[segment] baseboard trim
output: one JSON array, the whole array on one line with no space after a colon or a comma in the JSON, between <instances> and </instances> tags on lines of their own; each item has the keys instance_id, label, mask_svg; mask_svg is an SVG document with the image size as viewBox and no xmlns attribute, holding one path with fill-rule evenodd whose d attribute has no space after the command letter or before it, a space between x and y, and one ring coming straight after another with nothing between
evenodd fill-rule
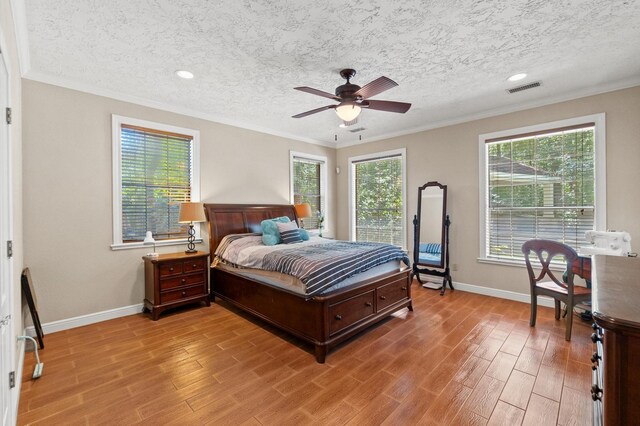
<instances>
[{"instance_id":1,"label":"baseboard trim","mask_svg":"<svg viewBox=\"0 0 640 426\"><path fill-rule=\"evenodd\" d=\"M469 284L458 282L454 282L453 285L455 289L463 291L495 297L505 299L531 304L531 298L530 294L526 294L492 288ZM553 299L543 296L538 296L538 305L548 307L554 307L554 303Z\"/></svg>"},{"instance_id":2,"label":"baseboard trim","mask_svg":"<svg viewBox=\"0 0 640 426\"><path fill-rule=\"evenodd\" d=\"M99 312L51 322L43 324L42 327L45 334L61 331L87 325L112 319L136 314L142 312L143 306L141 302L140 304L132 305ZM26 328L26 333L31 336L35 336L35 328L31 326Z\"/></svg>"},{"instance_id":3,"label":"baseboard trim","mask_svg":"<svg viewBox=\"0 0 640 426\"><path fill-rule=\"evenodd\" d=\"M133 315L142 312L143 304L137 304L95 313L52 322L43 324L42 327L45 334L61 331L91 324L125 316ZM526 294L475 285L458 282L453 282L454 288L463 291L526 303L530 303L530 295ZM554 306L553 300L546 297L538 297L538 304L542 306L550 307ZM25 331L26 335L35 336L35 330L33 326L28 326ZM24 357L24 350L21 350L21 357Z\"/></svg>"}]
</instances>

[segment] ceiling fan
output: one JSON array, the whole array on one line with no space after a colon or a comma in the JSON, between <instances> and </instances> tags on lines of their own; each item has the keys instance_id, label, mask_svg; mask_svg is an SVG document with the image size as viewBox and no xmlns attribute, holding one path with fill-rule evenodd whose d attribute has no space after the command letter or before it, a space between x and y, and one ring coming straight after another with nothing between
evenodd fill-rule
<instances>
[{"instance_id":1,"label":"ceiling fan","mask_svg":"<svg viewBox=\"0 0 640 426\"><path fill-rule=\"evenodd\" d=\"M335 95L327 92L305 86L299 87L295 87L294 89L331 99L340 102L336 105L329 105L308 111L292 116L294 118L300 118L329 109L335 109L337 115L347 125L354 124L363 108L390 112L403 113L407 112L411 108L411 103L377 100L368 99L398 85L397 83L390 79L383 76L376 79L362 87L350 83L350 79L354 77L357 72L353 69L342 69L339 74L348 82L335 88Z\"/></svg>"}]
</instances>

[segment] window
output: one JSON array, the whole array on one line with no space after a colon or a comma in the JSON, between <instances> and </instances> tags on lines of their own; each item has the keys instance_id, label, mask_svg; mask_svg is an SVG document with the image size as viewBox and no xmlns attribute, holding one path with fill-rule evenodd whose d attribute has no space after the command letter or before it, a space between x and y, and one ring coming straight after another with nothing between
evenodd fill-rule
<instances>
[{"instance_id":1,"label":"window","mask_svg":"<svg viewBox=\"0 0 640 426\"><path fill-rule=\"evenodd\" d=\"M406 220L405 165L406 149L402 149L349 158L350 206L350 238L355 241L365 241L389 243L402 247L406 247Z\"/></svg>"},{"instance_id":2,"label":"window","mask_svg":"<svg viewBox=\"0 0 640 426\"><path fill-rule=\"evenodd\" d=\"M587 244L584 235L587 230L606 229L604 179L604 114L600 114L480 136L481 180L481 217L480 258L502 261L519 261L524 258L520 248L525 241L535 238L551 239L562 242L576 249Z\"/></svg>"},{"instance_id":3,"label":"window","mask_svg":"<svg viewBox=\"0 0 640 426\"><path fill-rule=\"evenodd\" d=\"M318 214L320 213L324 215L326 207L326 167L327 161L326 157L290 151L291 191L291 202L294 204L309 203L314 216L309 218L303 218L304 228L310 230L314 230L319 228L319 221ZM323 225L325 231L327 227L326 221Z\"/></svg>"},{"instance_id":4,"label":"window","mask_svg":"<svg viewBox=\"0 0 640 426\"><path fill-rule=\"evenodd\" d=\"M199 133L194 130L186 129L117 116L112 117L113 124L114 222L114 241L113 248L134 247L141 246L146 232L150 230L157 241L165 241L180 242L187 238L188 225L178 223L179 207L182 201L199 201L198 144ZM196 227L198 239L200 228Z\"/></svg>"}]
</instances>

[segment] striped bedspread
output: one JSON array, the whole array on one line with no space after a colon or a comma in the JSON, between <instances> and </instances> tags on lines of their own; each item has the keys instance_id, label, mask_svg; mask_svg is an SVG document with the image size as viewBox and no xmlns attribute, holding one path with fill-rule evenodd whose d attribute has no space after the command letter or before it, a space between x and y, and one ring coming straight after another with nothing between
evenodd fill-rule
<instances>
[{"instance_id":1,"label":"striped bedspread","mask_svg":"<svg viewBox=\"0 0 640 426\"><path fill-rule=\"evenodd\" d=\"M306 287L306 294L310 296L321 292L353 275L390 261L400 260L409 265L409 258L400 248L388 244L360 242L334 241L313 237L308 241L292 245L282 244L274 246L263 246L260 236L227 236L221 243L216 251L216 259L236 267L255 268L291 275L299 279Z\"/></svg>"}]
</instances>

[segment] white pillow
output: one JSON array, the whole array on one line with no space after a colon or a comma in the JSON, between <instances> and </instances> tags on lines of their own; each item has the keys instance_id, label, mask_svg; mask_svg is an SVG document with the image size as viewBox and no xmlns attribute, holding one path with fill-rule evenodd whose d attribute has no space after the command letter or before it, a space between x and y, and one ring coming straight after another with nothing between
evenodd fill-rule
<instances>
[{"instance_id":1,"label":"white pillow","mask_svg":"<svg viewBox=\"0 0 640 426\"><path fill-rule=\"evenodd\" d=\"M286 223L276 223L281 239L283 243L288 244L302 242L300 232L295 222L290 222Z\"/></svg>"}]
</instances>

